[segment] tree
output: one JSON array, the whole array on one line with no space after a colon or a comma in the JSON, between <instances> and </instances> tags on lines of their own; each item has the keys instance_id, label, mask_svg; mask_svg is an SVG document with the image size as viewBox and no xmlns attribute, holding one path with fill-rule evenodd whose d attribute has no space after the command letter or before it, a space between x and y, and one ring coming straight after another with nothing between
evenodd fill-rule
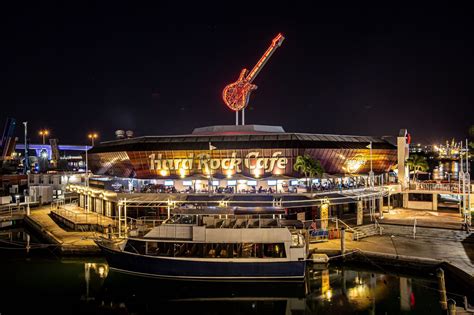
<instances>
[{"instance_id":1,"label":"tree","mask_svg":"<svg viewBox=\"0 0 474 315\"><path fill-rule=\"evenodd\" d=\"M407 161L407 166L408 164L409 169L413 171L413 179L414 181L417 177L417 173L420 171L427 171L429 168L429 166L425 156L414 154L409 157Z\"/></svg>"},{"instance_id":2,"label":"tree","mask_svg":"<svg viewBox=\"0 0 474 315\"><path fill-rule=\"evenodd\" d=\"M294 170L304 175L307 180L307 188L309 185L312 193L312 185L310 185L310 178L323 176L324 170L319 160L314 160L311 156L307 154L303 156L297 156L294 166Z\"/></svg>"}]
</instances>

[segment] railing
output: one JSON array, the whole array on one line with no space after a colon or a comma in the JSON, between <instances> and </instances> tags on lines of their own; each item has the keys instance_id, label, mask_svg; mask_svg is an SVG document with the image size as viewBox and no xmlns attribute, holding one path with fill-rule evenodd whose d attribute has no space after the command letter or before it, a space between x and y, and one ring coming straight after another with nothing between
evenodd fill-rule
<instances>
[{"instance_id":1,"label":"railing","mask_svg":"<svg viewBox=\"0 0 474 315\"><path fill-rule=\"evenodd\" d=\"M414 183L410 183L409 187L410 187L411 190L417 190L436 191L448 191L454 193L458 193L460 192L458 183L432 183L416 182Z\"/></svg>"},{"instance_id":2,"label":"railing","mask_svg":"<svg viewBox=\"0 0 474 315\"><path fill-rule=\"evenodd\" d=\"M9 206L4 206L1 208L0 209L0 220L4 220L13 218L13 217L19 215L17 216L23 215L26 213L25 208L24 206L14 205L7 205Z\"/></svg>"},{"instance_id":3,"label":"railing","mask_svg":"<svg viewBox=\"0 0 474 315\"><path fill-rule=\"evenodd\" d=\"M55 209L50 212L53 212L62 217L70 219L75 223L97 223L97 218L94 219L96 220L89 220L89 216L91 216L91 214L87 213L80 213L69 210L62 208L58 208L60 209Z\"/></svg>"},{"instance_id":4,"label":"railing","mask_svg":"<svg viewBox=\"0 0 474 315\"><path fill-rule=\"evenodd\" d=\"M379 234L382 235L383 235L383 231L384 229L380 224L376 218L374 218L374 228L377 229L378 227L379 231Z\"/></svg>"},{"instance_id":5,"label":"railing","mask_svg":"<svg viewBox=\"0 0 474 315\"><path fill-rule=\"evenodd\" d=\"M344 186L340 187L337 185L333 185L329 187L313 187L312 191L310 187L299 187L296 189L274 190L270 191L267 188L259 192L258 190L242 190L238 191L232 190L222 190L212 191L211 194L223 195L230 194L245 195L252 194L257 195L280 194L298 194L321 193L347 191L351 191L371 188L367 185L362 185ZM131 194L138 193L152 193L175 194L209 194L209 190L184 190L166 191L154 189L148 190L143 190L139 192L125 191L120 192L123 193L127 193ZM380 187L377 184L376 187Z\"/></svg>"}]
</instances>

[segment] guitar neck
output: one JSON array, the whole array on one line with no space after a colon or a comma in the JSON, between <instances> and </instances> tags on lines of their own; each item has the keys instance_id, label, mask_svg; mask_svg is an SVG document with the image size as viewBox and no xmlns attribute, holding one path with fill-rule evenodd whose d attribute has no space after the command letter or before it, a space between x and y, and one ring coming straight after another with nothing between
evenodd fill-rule
<instances>
[{"instance_id":1,"label":"guitar neck","mask_svg":"<svg viewBox=\"0 0 474 315\"><path fill-rule=\"evenodd\" d=\"M249 73L249 74L246 79L250 84L256 77L272 55L278 47L280 47L284 39L285 38L281 35L283 34L279 34L273 39L272 43L254 67Z\"/></svg>"}]
</instances>

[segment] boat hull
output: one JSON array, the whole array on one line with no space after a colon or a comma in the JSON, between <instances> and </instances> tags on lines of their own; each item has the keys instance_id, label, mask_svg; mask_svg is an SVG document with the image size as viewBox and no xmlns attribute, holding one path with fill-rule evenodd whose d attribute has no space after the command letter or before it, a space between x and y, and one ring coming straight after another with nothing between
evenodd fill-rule
<instances>
[{"instance_id":1,"label":"boat hull","mask_svg":"<svg viewBox=\"0 0 474 315\"><path fill-rule=\"evenodd\" d=\"M305 261L255 262L243 262L227 261L223 262L215 261L201 261L198 259L179 259L171 257L148 256L125 252L107 247L100 243L98 244L104 253L110 268L123 272L149 277L169 278L187 280L217 281L215 280L231 281L262 280L275 280L298 281L304 280L305 270L306 265Z\"/></svg>"}]
</instances>

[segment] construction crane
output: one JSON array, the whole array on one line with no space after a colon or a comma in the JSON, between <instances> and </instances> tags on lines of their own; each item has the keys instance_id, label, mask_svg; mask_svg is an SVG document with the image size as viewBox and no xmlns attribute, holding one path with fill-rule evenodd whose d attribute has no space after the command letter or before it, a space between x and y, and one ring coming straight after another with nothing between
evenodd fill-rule
<instances>
[{"instance_id":1,"label":"construction crane","mask_svg":"<svg viewBox=\"0 0 474 315\"><path fill-rule=\"evenodd\" d=\"M280 47L284 39L285 39L280 32L272 41L272 43L257 63L250 72L244 68L241 72L237 81L226 86L222 93L223 100L228 107L236 112L236 125L238 125L238 112L242 110L242 125L245 125L245 116L244 111L248 104L250 93L258 87L252 83L263 67L278 47Z\"/></svg>"}]
</instances>

